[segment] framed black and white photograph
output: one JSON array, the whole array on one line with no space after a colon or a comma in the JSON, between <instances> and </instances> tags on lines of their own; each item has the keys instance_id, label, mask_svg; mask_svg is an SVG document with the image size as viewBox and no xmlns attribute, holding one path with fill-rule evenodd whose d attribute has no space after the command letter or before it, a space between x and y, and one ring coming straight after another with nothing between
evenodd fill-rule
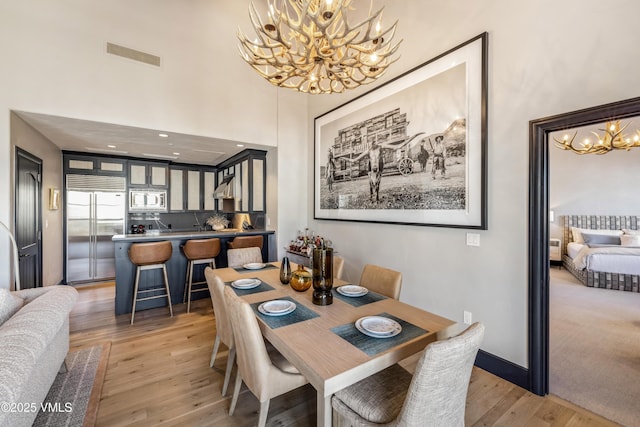
<instances>
[{"instance_id":1,"label":"framed black and white photograph","mask_svg":"<svg viewBox=\"0 0 640 427\"><path fill-rule=\"evenodd\" d=\"M488 34L483 33L383 85L320 116L315 119L314 214L316 219L376 222L481 229L486 229L487 61Z\"/></svg>"}]
</instances>

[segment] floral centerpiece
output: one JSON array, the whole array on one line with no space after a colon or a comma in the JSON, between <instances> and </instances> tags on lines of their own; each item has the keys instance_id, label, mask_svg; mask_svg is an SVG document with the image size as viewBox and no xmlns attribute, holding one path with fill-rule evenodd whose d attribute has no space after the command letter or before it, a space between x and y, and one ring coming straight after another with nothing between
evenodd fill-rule
<instances>
[{"instance_id":1,"label":"floral centerpiece","mask_svg":"<svg viewBox=\"0 0 640 427\"><path fill-rule=\"evenodd\" d=\"M227 228L228 225L230 221L222 214L220 213L216 213L207 219L206 223L210 226L211 226L213 230L221 230Z\"/></svg>"}]
</instances>

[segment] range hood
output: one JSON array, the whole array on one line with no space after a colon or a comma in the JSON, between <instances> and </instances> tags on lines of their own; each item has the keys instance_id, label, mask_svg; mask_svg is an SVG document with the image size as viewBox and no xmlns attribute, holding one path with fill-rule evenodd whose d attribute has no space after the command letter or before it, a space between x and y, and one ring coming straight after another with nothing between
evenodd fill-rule
<instances>
[{"instance_id":1,"label":"range hood","mask_svg":"<svg viewBox=\"0 0 640 427\"><path fill-rule=\"evenodd\" d=\"M225 177L220 185L215 189L213 194L214 198L221 199L225 199L234 198L234 175L229 176Z\"/></svg>"}]
</instances>

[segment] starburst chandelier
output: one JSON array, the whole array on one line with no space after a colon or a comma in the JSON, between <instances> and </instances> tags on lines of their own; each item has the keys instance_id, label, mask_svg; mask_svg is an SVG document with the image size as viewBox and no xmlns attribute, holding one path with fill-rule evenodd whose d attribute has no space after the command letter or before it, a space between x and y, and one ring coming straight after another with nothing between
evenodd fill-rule
<instances>
[{"instance_id":1,"label":"starburst chandelier","mask_svg":"<svg viewBox=\"0 0 640 427\"><path fill-rule=\"evenodd\" d=\"M623 134L624 130L628 127L630 123L622 126L619 120L614 122L607 122L604 129L598 129L604 133L600 134L593 132L592 133L596 138L596 142L592 142L587 138L577 146L574 145L574 141L577 134L577 130L571 137L566 133L562 140L554 139L558 148L572 151L578 154L605 154L613 150L629 150L635 147L640 147L640 130L636 130L636 134L632 138Z\"/></svg>"},{"instance_id":2,"label":"starburst chandelier","mask_svg":"<svg viewBox=\"0 0 640 427\"><path fill-rule=\"evenodd\" d=\"M347 12L355 10L351 7L352 0L268 0L268 21L264 23L252 2L248 13L258 38L252 40L239 29L240 51L242 58L264 78L276 86L294 89L304 93L319 94L340 93L374 81L384 74L389 65L398 59L390 57L397 51L400 42L391 44L395 33L397 21L386 30L381 30L382 8L372 15L372 2L367 18L353 25L348 21Z\"/></svg>"}]
</instances>

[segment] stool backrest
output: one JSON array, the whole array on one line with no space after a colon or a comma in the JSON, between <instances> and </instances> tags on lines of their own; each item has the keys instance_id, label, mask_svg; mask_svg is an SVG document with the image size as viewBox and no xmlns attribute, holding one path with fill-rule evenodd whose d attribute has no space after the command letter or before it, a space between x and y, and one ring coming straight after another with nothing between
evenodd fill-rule
<instances>
[{"instance_id":1,"label":"stool backrest","mask_svg":"<svg viewBox=\"0 0 640 427\"><path fill-rule=\"evenodd\" d=\"M172 257L172 245L170 241L160 241L162 242L135 243L130 246L128 254L131 262L137 265L145 265L160 264L164 263Z\"/></svg>"},{"instance_id":2,"label":"stool backrest","mask_svg":"<svg viewBox=\"0 0 640 427\"><path fill-rule=\"evenodd\" d=\"M233 241L229 242L229 248L235 249L251 247L257 247L262 249L263 243L263 235L257 235L255 236L238 236L233 239Z\"/></svg>"},{"instance_id":3,"label":"stool backrest","mask_svg":"<svg viewBox=\"0 0 640 427\"><path fill-rule=\"evenodd\" d=\"M209 239L198 239L188 240L183 246L183 251L186 257L191 260L196 260L214 258L220 253L221 246L220 243L220 239L216 238Z\"/></svg>"}]
</instances>

